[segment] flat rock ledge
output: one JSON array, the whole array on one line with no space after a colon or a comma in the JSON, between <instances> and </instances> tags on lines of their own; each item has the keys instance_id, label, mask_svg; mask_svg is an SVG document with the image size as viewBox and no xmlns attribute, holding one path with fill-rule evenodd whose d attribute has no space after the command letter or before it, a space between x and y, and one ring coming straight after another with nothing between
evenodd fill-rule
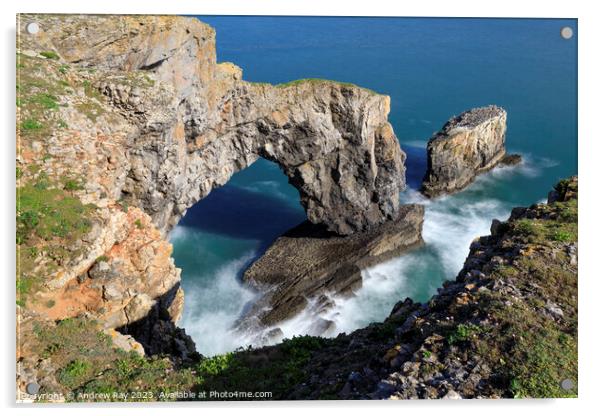
<instances>
[{"instance_id":1,"label":"flat rock ledge","mask_svg":"<svg viewBox=\"0 0 602 416\"><path fill-rule=\"evenodd\" d=\"M444 194L449 194L462 190L472 182L478 174L484 173L501 163L508 164L515 164L520 162L520 156L516 155L506 158L505 139L507 114L505 110L494 105L472 109L450 119L441 130L433 135L427 144L427 160L428 168L422 184L421 192L428 197L434 197Z\"/></svg>"},{"instance_id":2,"label":"flat rock ledge","mask_svg":"<svg viewBox=\"0 0 602 416\"><path fill-rule=\"evenodd\" d=\"M347 236L339 236L307 221L292 229L276 240L268 250L245 271L243 277L244 282L261 292L262 296L249 308L239 322L237 329L242 330L268 328L293 317L305 309L309 300L317 300L316 308L323 310L331 305L330 295L352 296L354 292L362 286L361 270L373 265L400 255L404 251L423 244L421 231L423 223L424 206L416 204L400 206L400 212L397 218L384 223L368 231L360 232Z\"/></svg>"}]
</instances>

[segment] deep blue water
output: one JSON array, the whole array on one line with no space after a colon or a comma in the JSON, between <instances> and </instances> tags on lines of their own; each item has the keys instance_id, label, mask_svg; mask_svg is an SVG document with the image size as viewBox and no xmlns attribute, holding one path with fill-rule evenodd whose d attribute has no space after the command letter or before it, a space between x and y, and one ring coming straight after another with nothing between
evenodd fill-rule
<instances>
[{"instance_id":1,"label":"deep blue water","mask_svg":"<svg viewBox=\"0 0 602 416\"><path fill-rule=\"evenodd\" d=\"M207 16L198 18L216 28L218 61L232 61L243 68L244 80L277 83L303 78L324 78L359 84L391 97L391 121L407 159L409 189L400 196L405 201L418 201L427 204L424 234L426 247L364 272L365 283L355 300L340 302L331 317L344 332L384 318L396 301L407 296L425 302L445 280L455 277L475 236L487 234L492 218L506 218L513 206L526 205L542 200L556 180L577 173L577 20L530 19L351 18L283 17L227 17ZM304 219L297 192L275 165L262 159L191 208L172 235L176 264L182 268L186 302L182 325L193 335L201 353L211 354L235 348L249 341L227 330L253 294L239 285L239 272L276 237ZM431 202L423 200L416 192L426 168L425 142L448 118L470 108L497 103L508 111L507 150L523 154L526 163L513 169L497 169L483 176L464 192ZM306 324L302 317L283 326L287 335L304 332ZM571 26L576 36L567 41L560 36L561 27Z\"/></svg>"}]
</instances>

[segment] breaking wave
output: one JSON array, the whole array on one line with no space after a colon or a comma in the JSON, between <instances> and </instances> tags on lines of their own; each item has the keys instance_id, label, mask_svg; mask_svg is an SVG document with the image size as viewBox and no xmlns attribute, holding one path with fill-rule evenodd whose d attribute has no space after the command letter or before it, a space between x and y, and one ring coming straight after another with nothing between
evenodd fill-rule
<instances>
[{"instance_id":1,"label":"breaking wave","mask_svg":"<svg viewBox=\"0 0 602 416\"><path fill-rule=\"evenodd\" d=\"M180 324L194 340L198 351L205 355L212 355L234 350L242 345L240 335L232 331L233 325L241 313L246 304L254 300L256 294L251 290L243 286L240 282L239 277L244 268L255 256L255 252L249 252L241 257L226 264L217 270L213 277L203 279L206 285L196 285L185 288L186 296L186 305Z\"/></svg>"}]
</instances>

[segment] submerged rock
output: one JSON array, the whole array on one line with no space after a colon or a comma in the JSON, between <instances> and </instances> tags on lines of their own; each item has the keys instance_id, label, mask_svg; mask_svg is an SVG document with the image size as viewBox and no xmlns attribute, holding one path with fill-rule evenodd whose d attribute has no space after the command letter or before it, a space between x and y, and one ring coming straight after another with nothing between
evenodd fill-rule
<instances>
[{"instance_id":1,"label":"submerged rock","mask_svg":"<svg viewBox=\"0 0 602 416\"><path fill-rule=\"evenodd\" d=\"M507 164L515 164L520 162L520 156L514 155L505 159L505 139L507 114L505 110L495 105L472 109L450 119L429 141L427 146L428 168L422 184L421 192L426 196L430 197L457 192L471 183L477 175L491 169L503 160Z\"/></svg>"},{"instance_id":2,"label":"submerged rock","mask_svg":"<svg viewBox=\"0 0 602 416\"><path fill-rule=\"evenodd\" d=\"M512 166L520 164L522 161L522 156L518 154L507 154L509 155L505 155L499 163L501 165Z\"/></svg>"},{"instance_id":3,"label":"submerged rock","mask_svg":"<svg viewBox=\"0 0 602 416\"><path fill-rule=\"evenodd\" d=\"M277 239L267 251L244 272L243 281L265 294L248 310L238 327L246 328L250 322L268 327L290 318L303 310L308 304L308 299L318 299L320 309L327 307L321 295L328 294L333 295L350 296L362 286L361 269L389 259L398 255L404 251L423 243L421 233L423 221L424 206L414 204L402 206L397 218L365 232L359 232L349 236L338 236L308 222L304 222ZM320 328L326 331L328 326L322 321Z\"/></svg>"}]
</instances>

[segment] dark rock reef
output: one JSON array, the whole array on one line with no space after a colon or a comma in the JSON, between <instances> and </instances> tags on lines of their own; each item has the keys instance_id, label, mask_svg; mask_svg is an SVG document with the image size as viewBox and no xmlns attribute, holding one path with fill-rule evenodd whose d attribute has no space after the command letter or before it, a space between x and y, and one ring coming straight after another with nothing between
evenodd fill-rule
<instances>
[{"instance_id":1,"label":"dark rock reef","mask_svg":"<svg viewBox=\"0 0 602 416\"><path fill-rule=\"evenodd\" d=\"M304 222L277 239L260 258L253 263L244 273L243 280L264 295L249 309L239 325L241 329L257 324L261 327L269 327L292 317L303 310L308 304L308 299L322 299L315 309L320 310L328 308L330 300L327 296L339 295L350 296L362 286L361 269L389 259L423 243L421 234L423 221L424 207L416 204L401 206L397 220L387 222L368 231L356 233L349 236L338 236L308 222ZM321 335L328 327L316 328L314 335Z\"/></svg>"},{"instance_id":2,"label":"dark rock reef","mask_svg":"<svg viewBox=\"0 0 602 416\"><path fill-rule=\"evenodd\" d=\"M505 159L505 139L507 114L505 110L493 105L470 110L450 119L429 141L427 147L427 171L423 180L421 192L428 197L433 197L443 194L453 193L463 189L473 181L477 175L491 169L503 161L508 164L515 164L520 162L520 156L516 155Z\"/></svg>"}]
</instances>

